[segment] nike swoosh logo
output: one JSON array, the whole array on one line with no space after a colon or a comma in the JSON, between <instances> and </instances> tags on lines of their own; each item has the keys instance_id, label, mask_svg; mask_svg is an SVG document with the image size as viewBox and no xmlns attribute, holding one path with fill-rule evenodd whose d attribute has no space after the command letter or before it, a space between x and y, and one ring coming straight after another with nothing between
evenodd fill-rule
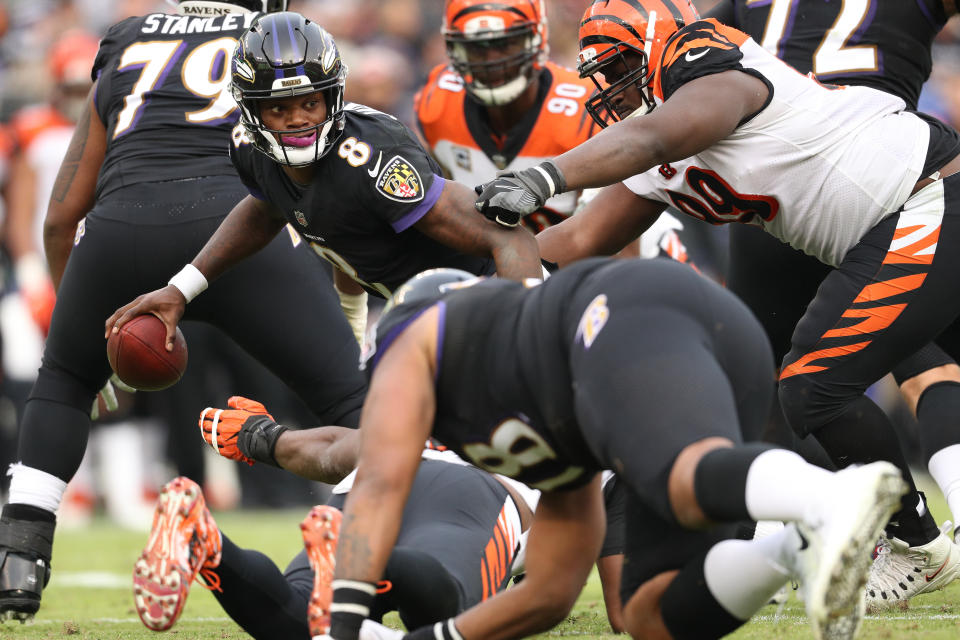
<instances>
[{"instance_id":1,"label":"nike swoosh logo","mask_svg":"<svg viewBox=\"0 0 960 640\"><path fill-rule=\"evenodd\" d=\"M372 177L376 177L379 171L382 158L382 151L380 151L378 157L376 164L372 170L368 170L368 174Z\"/></svg>"},{"instance_id":2,"label":"nike swoosh logo","mask_svg":"<svg viewBox=\"0 0 960 640\"><path fill-rule=\"evenodd\" d=\"M692 51L688 51L685 57L685 61L692 62L702 57L708 53L710 49L709 48L705 48L698 53L694 55Z\"/></svg>"},{"instance_id":3,"label":"nike swoosh logo","mask_svg":"<svg viewBox=\"0 0 960 640\"><path fill-rule=\"evenodd\" d=\"M925 576L927 582L931 581L942 571L949 562L949 557L933 574L929 574Z\"/></svg>"}]
</instances>

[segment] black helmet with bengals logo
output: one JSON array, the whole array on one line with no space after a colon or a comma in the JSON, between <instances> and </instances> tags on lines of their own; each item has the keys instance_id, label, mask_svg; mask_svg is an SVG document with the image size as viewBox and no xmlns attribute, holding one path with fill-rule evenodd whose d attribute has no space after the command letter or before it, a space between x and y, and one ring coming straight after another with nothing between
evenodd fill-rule
<instances>
[{"instance_id":1,"label":"black helmet with bengals logo","mask_svg":"<svg viewBox=\"0 0 960 640\"><path fill-rule=\"evenodd\" d=\"M447 0L442 31L452 66L462 76L468 95L486 106L504 105L516 100L534 79L536 70L542 67L548 53L546 17L543 0Z\"/></svg>"},{"instance_id":2,"label":"black helmet with bengals logo","mask_svg":"<svg viewBox=\"0 0 960 640\"><path fill-rule=\"evenodd\" d=\"M667 40L681 28L700 19L690 0L594 0L584 14L579 31L579 55L578 68L581 78L591 77L600 92L587 102L586 108L595 121L602 127L621 119L611 99L631 86L637 86L648 112L654 107L650 84ZM603 87L596 75L612 72L611 65L619 62L622 66L613 75L617 76L609 86ZM625 53L635 54L639 62L629 63Z\"/></svg>"},{"instance_id":3,"label":"black helmet with bengals logo","mask_svg":"<svg viewBox=\"0 0 960 640\"><path fill-rule=\"evenodd\" d=\"M253 146L277 162L288 166L303 166L316 161L325 155L342 132L345 122L343 95L347 68L331 35L317 24L295 12L281 12L262 15L240 37L232 59L232 94L241 109L240 121ZM284 131L272 130L265 126L260 115L260 106L263 100L305 95L321 91L326 103L327 118L317 125L298 130Z\"/></svg>"}]
</instances>

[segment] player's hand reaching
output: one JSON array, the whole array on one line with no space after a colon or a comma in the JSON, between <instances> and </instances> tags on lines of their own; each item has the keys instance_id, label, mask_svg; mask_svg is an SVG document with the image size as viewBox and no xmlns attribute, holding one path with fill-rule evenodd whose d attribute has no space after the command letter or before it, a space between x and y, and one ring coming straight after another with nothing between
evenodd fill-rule
<instances>
[{"instance_id":1,"label":"player's hand reaching","mask_svg":"<svg viewBox=\"0 0 960 640\"><path fill-rule=\"evenodd\" d=\"M500 172L496 179L475 188L479 196L475 202L475 206L485 217L507 227L514 227L518 225L522 217L535 211L543 206L547 199L566 190L566 184L562 174L552 161L548 160L539 165L518 171Z\"/></svg>"},{"instance_id":2,"label":"player's hand reaching","mask_svg":"<svg viewBox=\"0 0 960 640\"><path fill-rule=\"evenodd\" d=\"M227 403L230 409L206 408L201 414L199 424L204 441L212 446L221 456L252 465L256 461L279 467L273 455L277 440L288 428L276 423L263 405L257 401L239 396L232 396Z\"/></svg>"},{"instance_id":3,"label":"player's hand reaching","mask_svg":"<svg viewBox=\"0 0 960 640\"><path fill-rule=\"evenodd\" d=\"M164 324L166 328L166 338L165 343L168 351L172 351L176 334L177 325L184 313L186 304L185 298L178 288L172 285L168 285L162 288L140 296L134 300L115 311L105 322L105 338L109 338L111 332L116 333L125 324L137 316L145 314L151 314L159 318Z\"/></svg>"}]
</instances>

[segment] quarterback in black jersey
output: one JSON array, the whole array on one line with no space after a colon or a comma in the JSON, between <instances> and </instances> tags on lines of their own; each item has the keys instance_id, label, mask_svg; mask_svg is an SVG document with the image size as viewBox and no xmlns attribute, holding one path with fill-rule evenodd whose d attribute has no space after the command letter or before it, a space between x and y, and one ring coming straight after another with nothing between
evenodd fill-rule
<instances>
[{"instance_id":1,"label":"quarterback in black jersey","mask_svg":"<svg viewBox=\"0 0 960 640\"><path fill-rule=\"evenodd\" d=\"M261 11L286 8L286 0L235 0L228 2L181 1L176 15L156 14L121 21L103 37L93 72L96 82L57 177L45 222L45 249L58 296L38 378L24 411L9 496L0 518L0 617L30 618L39 608L42 588L48 580L56 513L66 485L81 463L90 427L91 405L110 375L103 338L103 320L119 306L140 293L159 287L201 247L245 192L226 154L238 113L228 89L228 62L237 39ZM293 389L324 423L356 426L366 384L355 365L359 352L330 283L309 249L280 236L262 252L217 283L186 317L216 325ZM284 331L269 331L277 316L284 317Z\"/></svg>"},{"instance_id":2,"label":"quarterback in black jersey","mask_svg":"<svg viewBox=\"0 0 960 640\"><path fill-rule=\"evenodd\" d=\"M496 273L507 278L542 277L535 238L525 230L501 228L478 215L472 206L472 190L441 177L439 168L408 130L393 117L362 106L342 103L346 71L333 38L320 26L297 13L284 12L261 17L240 39L232 61L233 93L240 107L242 128L230 149L234 164L251 194L239 203L182 275L188 275L187 289L204 287L206 282L268 243L287 224L321 256L334 264L336 289L353 297L366 291L385 298L403 281L426 267L453 266L475 273ZM150 311L164 319L171 342L186 299L178 288L169 286L141 297L117 311L105 324L109 333L136 315ZM350 319L358 338L362 335L366 316Z\"/></svg>"},{"instance_id":3,"label":"quarterback in black jersey","mask_svg":"<svg viewBox=\"0 0 960 640\"><path fill-rule=\"evenodd\" d=\"M802 73L812 73L819 81L842 85L866 85L903 98L907 108L916 110L921 88L932 70L931 45L937 33L957 10L954 0L918 0L911 2L823 2L819 0L792 0L758 4L743 0L723 0L707 15L750 34L757 42ZM830 268L748 225L733 225L730 231L729 269L725 284L751 307L768 334L778 363L790 350L793 331ZM951 327L930 344L900 363L891 371L918 423L917 431L928 468L947 498L955 523L960 517L960 437L953 426L960 407L960 368L944 349L954 353L960 340L960 327ZM901 553L883 554L868 585L868 599L873 607L896 604L918 594L944 587L947 581L907 581L913 567L904 554L924 559L920 568L931 573L945 561L944 553L950 546L948 536L935 529L928 514L927 533L894 550ZM777 407L764 438L788 445L792 436ZM884 436L874 430L869 437L875 441L897 444L892 434ZM905 560L898 569L883 569L896 556ZM804 453L810 450L809 440L796 443ZM949 563L960 562L960 549L949 552L958 557Z\"/></svg>"},{"instance_id":4,"label":"quarterback in black jersey","mask_svg":"<svg viewBox=\"0 0 960 640\"><path fill-rule=\"evenodd\" d=\"M792 575L799 577L817 638L841 625L854 625L871 547L906 487L896 467L884 462L835 473L807 464L797 454L762 444L743 445L765 417L771 366L769 349L748 309L730 293L676 261L591 259L562 269L541 285L489 280L446 268L424 272L397 290L376 326L376 343L365 356L371 382L361 422L358 476L346 504L336 559L330 632L321 638L355 640L396 536L424 439L431 435L466 459L489 471L512 477L542 491L529 536L524 581L454 618L406 633L406 640L516 638L547 630L564 618L578 596L602 543L604 513L599 470L614 468L627 489L624 569L621 584L625 628L635 637L713 638L728 634L750 617ZM770 518L795 523L764 541L730 540L730 525L738 520Z\"/></svg>"}]
</instances>

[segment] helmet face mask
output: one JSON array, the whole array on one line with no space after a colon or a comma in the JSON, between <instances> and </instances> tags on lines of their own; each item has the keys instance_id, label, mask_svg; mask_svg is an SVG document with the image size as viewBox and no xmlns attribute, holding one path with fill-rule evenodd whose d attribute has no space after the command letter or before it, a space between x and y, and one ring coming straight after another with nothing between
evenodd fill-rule
<instances>
[{"instance_id":1,"label":"helmet face mask","mask_svg":"<svg viewBox=\"0 0 960 640\"><path fill-rule=\"evenodd\" d=\"M596 122L602 127L619 120L633 110L626 108L627 92L638 91L640 104L630 103L630 107L640 108L645 105L647 113L654 108L652 81L667 42L680 29L700 18L689 0L596 0L587 7L580 24L579 35L580 51L578 69L582 78L590 77L600 92L588 101L586 108ZM609 86L604 87L597 79L597 73L603 73Z\"/></svg>"},{"instance_id":2,"label":"helmet face mask","mask_svg":"<svg viewBox=\"0 0 960 640\"><path fill-rule=\"evenodd\" d=\"M280 164L291 166L306 166L321 159L340 135L345 123L343 96L347 69L331 36L319 26L296 13L276 13L262 16L240 38L232 60L232 94L240 108L241 122L254 147ZM326 107L326 120L297 130L272 129L265 125L262 116L263 101L306 96L320 92Z\"/></svg>"},{"instance_id":3,"label":"helmet face mask","mask_svg":"<svg viewBox=\"0 0 960 640\"><path fill-rule=\"evenodd\" d=\"M590 55L590 49L581 51L579 69L581 77L590 77L597 89L597 93L586 101L585 106L587 111L599 126L604 127L613 122L617 122L639 108L645 107L645 113L651 111L655 106L650 85L652 79L647 56L643 50L624 43L618 43L604 50L591 59L584 60L585 54ZM633 89L640 104L636 104L629 96L625 95L618 101L618 97ZM606 87L597 78L598 73L603 75L606 82Z\"/></svg>"},{"instance_id":4,"label":"helmet face mask","mask_svg":"<svg viewBox=\"0 0 960 640\"><path fill-rule=\"evenodd\" d=\"M445 12L443 34L451 64L463 79L466 91L473 99L487 106L502 106L516 100L536 77L536 71L545 62L547 53L545 12L541 0L502 0L498 2L482 2L478 0L448 0Z\"/></svg>"}]
</instances>

